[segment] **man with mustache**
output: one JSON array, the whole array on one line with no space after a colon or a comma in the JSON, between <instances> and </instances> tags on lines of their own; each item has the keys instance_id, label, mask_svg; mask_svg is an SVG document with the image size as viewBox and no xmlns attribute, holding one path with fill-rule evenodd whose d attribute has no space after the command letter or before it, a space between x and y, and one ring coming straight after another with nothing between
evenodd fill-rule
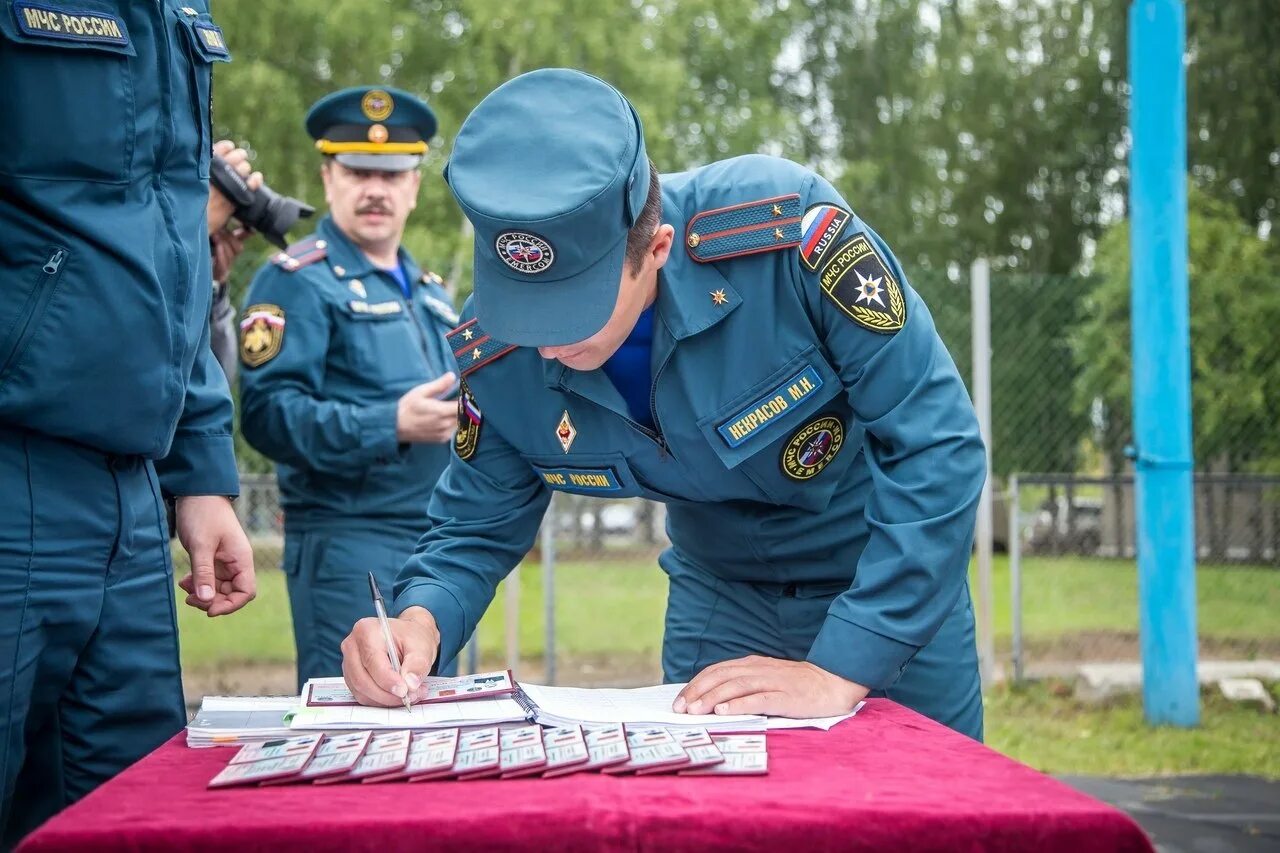
<instances>
[{"instance_id":1,"label":"man with mustache","mask_svg":"<svg viewBox=\"0 0 1280 853\"><path fill-rule=\"evenodd\" d=\"M387 592L427 525L427 500L448 459L456 415L454 361L444 336L458 320L438 275L421 269L400 244L408 215L416 206L420 180L419 166L438 124L428 105L408 92L386 87L357 87L330 94L310 108L305 127L323 156L321 171L329 212L311 235L278 254L255 275L240 322L242 429L248 442L276 462L285 527L284 559L296 641L298 681L341 674L340 642L356 619L373 614L366 573L372 571Z\"/></svg>"}]
</instances>

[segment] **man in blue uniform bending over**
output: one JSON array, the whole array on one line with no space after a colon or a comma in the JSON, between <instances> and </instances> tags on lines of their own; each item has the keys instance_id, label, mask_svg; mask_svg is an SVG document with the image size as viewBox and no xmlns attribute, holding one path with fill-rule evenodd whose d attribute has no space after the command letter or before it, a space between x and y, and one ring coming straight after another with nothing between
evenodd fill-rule
<instances>
[{"instance_id":1,"label":"man in blue uniform bending over","mask_svg":"<svg viewBox=\"0 0 1280 853\"><path fill-rule=\"evenodd\" d=\"M457 136L445 177L475 229L475 294L451 340L464 382L454 456L431 501L432 528L397 579L393 628L404 662L404 679L390 669L376 620L359 621L344 644L344 675L362 702L390 706L465 642L500 582L530 548L552 490L612 497L641 496L667 503L670 546L658 560L671 581L662 654L665 679L690 682L675 701L676 711L818 716L847 712L867 694L886 695L976 739L982 736L981 696L966 573L985 461L973 407L927 311L888 248L827 181L797 164L765 156L740 157L659 179L647 157L639 117L621 94L595 77L552 68L527 74L502 85L474 110Z\"/></svg>"}]
</instances>

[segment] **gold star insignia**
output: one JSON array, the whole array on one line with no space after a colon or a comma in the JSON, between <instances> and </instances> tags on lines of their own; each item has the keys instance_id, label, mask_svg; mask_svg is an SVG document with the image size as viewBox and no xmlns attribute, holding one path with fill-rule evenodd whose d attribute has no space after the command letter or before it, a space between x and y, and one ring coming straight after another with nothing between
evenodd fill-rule
<instances>
[{"instance_id":1,"label":"gold star insignia","mask_svg":"<svg viewBox=\"0 0 1280 853\"><path fill-rule=\"evenodd\" d=\"M775 228L774 235L776 240L784 240L784 231L780 228Z\"/></svg>"},{"instance_id":2,"label":"gold star insignia","mask_svg":"<svg viewBox=\"0 0 1280 853\"><path fill-rule=\"evenodd\" d=\"M727 295L723 289L719 289L711 292L711 296L714 305L718 306L723 305L727 302Z\"/></svg>"},{"instance_id":3,"label":"gold star insignia","mask_svg":"<svg viewBox=\"0 0 1280 853\"><path fill-rule=\"evenodd\" d=\"M473 350L472 355L473 360L480 360L482 353L481 349L478 347Z\"/></svg>"},{"instance_id":4,"label":"gold star insignia","mask_svg":"<svg viewBox=\"0 0 1280 853\"><path fill-rule=\"evenodd\" d=\"M781 206L775 203L772 208L772 212L775 217L779 217L783 215L783 212Z\"/></svg>"},{"instance_id":5,"label":"gold star insignia","mask_svg":"<svg viewBox=\"0 0 1280 853\"><path fill-rule=\"evenodd\" d=\"M468 328L463 331L464 340L470 341L474 337L473 329Z\"/></svg>"}]
</instances>

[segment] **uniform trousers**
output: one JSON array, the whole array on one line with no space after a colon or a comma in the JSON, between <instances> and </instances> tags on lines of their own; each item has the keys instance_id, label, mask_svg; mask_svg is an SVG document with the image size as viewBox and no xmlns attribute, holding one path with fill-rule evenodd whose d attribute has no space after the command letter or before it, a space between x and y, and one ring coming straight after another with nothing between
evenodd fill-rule
<instances>
[{"instance_id":1,"label":"uniform trousers","mask_svg":"<svg viewBox=\"0 0 1280 853\"><path fill-rule=\"evenodd\" d=\"M32 432L0 425L0 677L0 848L7 849L38 825L168 739L186 723L181 685L172 564L160 487L152 463L138 456L115 456Z\"/></svg>"},{"instance_id":2,"label":"uniform trousers","mask_svg":"<svg viewBox=\"0 0 1280 853\"><path fill-rule=\"evenodd\" d=\"M286 523L284 562L297 652L297 674L299 689L310 678L342 676L341 642L360 618L375 616L367 574L373 572L389 607L392 600L394 579L415 549L420 533L389 530L373 530L366 526L356 529L337 526L292 528ZM438 668L437 675L456 674L456 662L450 661Z\"/></svg>"}]
</instances>

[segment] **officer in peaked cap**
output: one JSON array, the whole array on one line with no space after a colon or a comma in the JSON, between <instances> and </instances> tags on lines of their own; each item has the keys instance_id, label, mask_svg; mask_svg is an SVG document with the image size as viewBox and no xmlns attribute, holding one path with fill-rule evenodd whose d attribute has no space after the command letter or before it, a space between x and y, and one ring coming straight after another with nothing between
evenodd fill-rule
<instances>
[{"instance_id":1,"label":"officer in peaked cap","mask_svg":"<svg viewBox=\"0 0 1280 853\"><path fill-rule=\"evenodd\" d=\"M411 93L388 87L356 87L332 93L313 105L304 123L323 158L321 170L329 210L315 232L278 255L255 275L240 323L242 429L251 444L276 462L285 526L284 558L297 650L299 679L341 675L340 643L354 621L373 612L365 573L372 570L386 592L428 525L427 500L449 458L455 420L457 383L452 355L444 336L458 321L440 276L421 268L400 244L407 218L417 203L421 161L438 124L429 106Z\"/></svg>"},{"instance_id":2,"label":"officer in peaked cap","mask_svg":"<svg viewBox=\"0 0 1280 853\"><path fill-rule=\"evenodd\" d=\"M431 527L397 580L394 627L410 678L453 656L471 634L497 586L530 548L552 490L606 497L641 497L667 502L671 546L658 559L670 582L663 651L667 681L688 682L674 711L819 716L848 712L867 694L886 695L978 739L982 714L973 620L966 577L985 456L972 404L928 312L885 243L822 176L786 160L753 154L660 178L646 154L640 119L625 98L607 83L577 71L548 69L511 79L478 105L457 134L445 179L475 229L475 294L450 338L463 380L454 456L431 501ZM362 620L346 642L346 681L364 702L393 705L406 686L384 661L376 620Z\"/></svg>"}]
</instances>

